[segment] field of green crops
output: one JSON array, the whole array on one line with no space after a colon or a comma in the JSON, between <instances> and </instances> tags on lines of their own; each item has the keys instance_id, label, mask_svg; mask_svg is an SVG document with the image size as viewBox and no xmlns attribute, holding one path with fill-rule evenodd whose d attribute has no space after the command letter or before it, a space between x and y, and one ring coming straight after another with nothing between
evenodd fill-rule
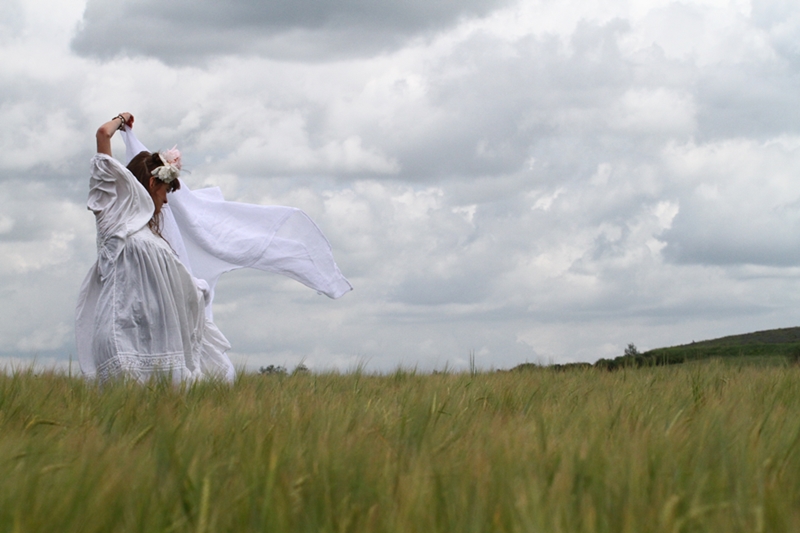
<instances>
[{"instance_id":1,"label":"field of green crops","mask_svg":"<svg viewBox=\"0 0 800 533\"><path fill-rule=\"evenodd\" d=\"M345 374L240 375L233 386L206 382L178 388L164 381L145 385L119 383L101 388L68 375L24 371L0 375L0 531L17 532L378 532L719 532L800 531L800 367L712 363L607 371L593 369L422 375L405 371L379 376L357 371Z\"/></svg>"}]
</instances>

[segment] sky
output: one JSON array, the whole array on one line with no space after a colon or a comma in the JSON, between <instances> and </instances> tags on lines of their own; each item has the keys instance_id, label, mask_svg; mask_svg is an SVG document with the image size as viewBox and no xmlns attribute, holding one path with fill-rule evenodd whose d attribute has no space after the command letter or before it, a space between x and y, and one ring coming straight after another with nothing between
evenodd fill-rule
<instances>
[{"instance_id":1,"label":"sky","mask_svg":"<svg viewBox=\"0 0 800 533\"><path fill-rule=\"evenodd\" d=\"M192 189L218 185L228 200L299 207L312 217L330 240L338 265L356 290L333 301L291 280L244 269L224 275L216 290L214 320L232 343L231 359L242 368L303 363L315 370L466 369L472 361L482 369L509 368L524 362L567 363L619 356L630 342L641 350L800 324L800 4L792 1L540 0L174 0L4 0L0 29L0 363L65 366L75 357L74 310L79 286L96 257L94 218L85 206L96 127L124 110L134 113L137 136L151 148L179 147L190 172L181 178ZM114 155L123 156L122 141L114 138Z\"/></svg>"}]
</instances>

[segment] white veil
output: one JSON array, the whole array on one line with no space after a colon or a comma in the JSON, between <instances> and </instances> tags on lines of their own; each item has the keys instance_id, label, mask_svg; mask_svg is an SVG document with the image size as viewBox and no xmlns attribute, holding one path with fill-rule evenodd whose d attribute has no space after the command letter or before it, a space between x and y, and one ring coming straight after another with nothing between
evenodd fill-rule
<instances>
[{"instance_id":1,"label":"white veil","mask_svg":"<svg viewBox=\"0 0 800 533\"><path fill-rule=\"evenodd\" d=\"M207 318L212 319L211 305L215 286L221 274L235 269L249 267L285 275L331 298L338 298L353 289L351 285L341 273L333 258L330 244L315 223L301 210L289 207L257 205L225 201L219 188L215 187L191 191L183 181L180 189L169 195L168 204L164 205L162 234L192 275L208 283L211 296L206 307ZM131 128L126 128L120 132L126 147L126 164L138 153L149 150L134 136Z\"/></svg>"}]
</instances>

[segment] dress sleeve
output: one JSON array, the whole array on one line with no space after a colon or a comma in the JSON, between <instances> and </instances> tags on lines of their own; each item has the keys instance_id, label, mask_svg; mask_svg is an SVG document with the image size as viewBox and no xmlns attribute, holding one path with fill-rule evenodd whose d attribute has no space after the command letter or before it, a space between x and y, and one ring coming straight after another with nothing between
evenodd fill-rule
<instances>
[{"instance_id":1,"label":"dress sleeve","mask_svg":"<svg viewBox=\"0 0 800 533\"><path fill-rule=\"evenodd\" d=\"M103 240L114 235L124 237L144 227L150 219L154 211L154 205L148 193L126 168L113 158L104 154L97 154L92 158L88 201L86 206L96 215L98 237Z\"/></svg>"}]
</instances>

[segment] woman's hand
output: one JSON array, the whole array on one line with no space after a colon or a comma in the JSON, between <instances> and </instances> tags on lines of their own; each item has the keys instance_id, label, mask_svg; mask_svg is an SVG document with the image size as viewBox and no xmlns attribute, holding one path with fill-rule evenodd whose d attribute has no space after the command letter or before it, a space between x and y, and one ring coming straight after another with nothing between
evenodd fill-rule
<instances>
[{"instance_id":1,"label":"woman's hand","mask_svg":"<svg viewBox=\"0 0 800 533\"><path fill-rule=\"evenodd\" d=\"M121 115L124 119L125 123L128 128L132 128L134 120L134 116L130 113L128 112L124 112L119 115L120 117Z\"/></svg>"},{"instance_id":2,"label":"woman's hand","mask_svg":"<svg viewBox=\"0 0 800 533\"><path fill-rule=\"evenodd\" d=\"M123 126L132 127L134 122L134 116L128 112L123 112L102 125L98 129L96 133L97 147L97 152L111 156L111 138L116 131L123 128Z\"/></svg>"}]
</instances>

